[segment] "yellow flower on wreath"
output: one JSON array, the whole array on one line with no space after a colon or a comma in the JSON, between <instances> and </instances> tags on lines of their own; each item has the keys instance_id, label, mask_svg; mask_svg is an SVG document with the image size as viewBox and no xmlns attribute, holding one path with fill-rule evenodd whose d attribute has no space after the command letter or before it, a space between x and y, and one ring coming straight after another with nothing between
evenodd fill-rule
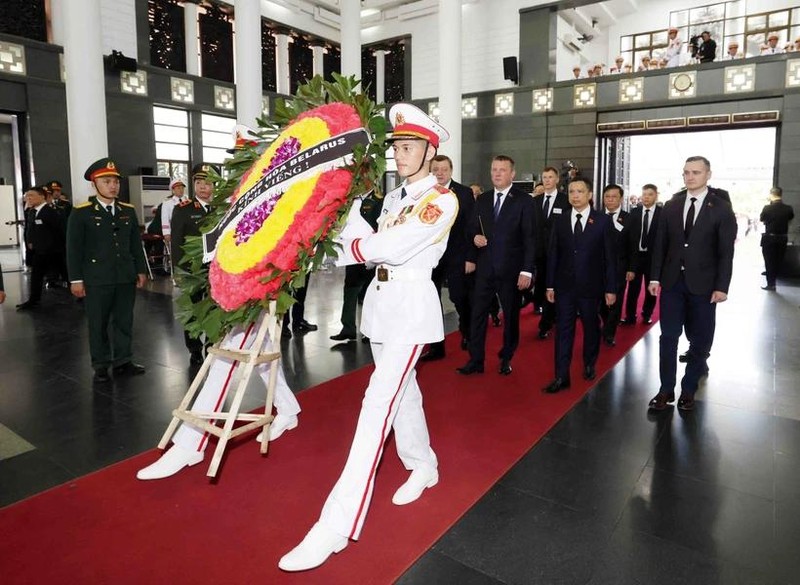
<instances>
[{"instance_id":1,"label":"yellow flower on wreath","mask_svg":"<svg viewBox=\"0 0 800 585\"><path fill-rule=\"evenodd\" d=\"M287 139L294 137L300 142L301 150L305 150L328 139L331 135L325 122L320 118L308 117L296 122L286 129L280 136L284 139L274 141L270 146L261 156L237 190L238 195L245 193L261 179L264 171L268 168L277 150Z\"/></svg>"},{"instance_id":2,"label":"yellow flower on wreath","mask_svg":"<svg viewBox=\"0 0 800 585\"><path fill-rule=\"evenodd\" d=\"M302 209L312 194L318 179L322 173L317 173L310 177L297 181L284 193L271 214L264 222L261 228L244 243L236 245L235 229L229 229L222 237L218 245L217 254L217 259L221 268L226 272L232 274L239 274L257 265L277 244L292 225L296 214Z\"/></svg>"}]
</instances>

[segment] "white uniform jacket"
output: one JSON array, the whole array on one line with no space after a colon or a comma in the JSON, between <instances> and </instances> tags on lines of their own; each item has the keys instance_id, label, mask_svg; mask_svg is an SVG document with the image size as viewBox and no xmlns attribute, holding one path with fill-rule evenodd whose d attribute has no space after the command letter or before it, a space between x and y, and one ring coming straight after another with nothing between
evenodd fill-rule
<instances>
[{"instance_id":1,"label":"white uniform jacket","mask_svg":"<svg viewBox=\"0 0 800 585\"><path fill-rule=\"evenodd\" d=\"M360 331L373 342L382 343L424 344L442 340L444 336L442 313L438 295L431 279L431 271L438 263L446 248L448 235L458 210L457 196L447 189L438 185L433 175L410 184L405 183L386 195L376 233L360 215L358 201L354 204L338 240L342 247L336 265L363 263L377 266L376 275L368 287L362 310ZM407 195L401 199L403 188Z\"/></svg>"},{"instance_id":2,"label":"white uniform jacket","mask_svg":"<svg viewBox=\"0 0 800 585\"><path fill-rule=\"evenodd\" d=\"M161 214L162 234L165 236L171 236L171 220L174 209L177 205L181 203L181 198L173 195L162 203Z\"/></svg>"}]
</instances>

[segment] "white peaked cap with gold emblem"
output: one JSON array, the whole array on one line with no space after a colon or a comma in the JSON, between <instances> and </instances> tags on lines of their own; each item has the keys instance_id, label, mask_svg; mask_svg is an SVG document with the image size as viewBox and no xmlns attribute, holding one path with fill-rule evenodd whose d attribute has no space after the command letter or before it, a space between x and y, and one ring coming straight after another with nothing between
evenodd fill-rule
<instances>
[{"instance_id":1,"label":"white peaked cap with gold emblem","mask_svg":"<svg viewBox=\"0 0 800 585\"><path fill-rule=\"evenodd\" d=\"M437 149L441 142L447 141L450 136L447 130L432 119L416 106L406 103L399 103L392 106L389 113L389 118L393 128L392 135L386 139L390 141L405 139L421 139L426 140Z\"/></svg>"}]
</instances>

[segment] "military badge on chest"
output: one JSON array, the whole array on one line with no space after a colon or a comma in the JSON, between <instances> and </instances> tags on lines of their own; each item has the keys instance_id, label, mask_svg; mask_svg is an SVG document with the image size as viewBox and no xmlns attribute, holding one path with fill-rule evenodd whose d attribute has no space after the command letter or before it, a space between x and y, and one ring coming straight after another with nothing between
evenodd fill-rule
<instances>
[{"instance_id":1,"label":"military badge on chest","mask_svg":"<svg viewBox=\"0 0 800 585\"><path fill-rule=\"evenodd\" d=\"M413 205L409 205L402 208L397 214L398 215L388 214L383 220L386 229L405 223L408 217L412 214L414 207Z\"/></svg>"}]
</instances>

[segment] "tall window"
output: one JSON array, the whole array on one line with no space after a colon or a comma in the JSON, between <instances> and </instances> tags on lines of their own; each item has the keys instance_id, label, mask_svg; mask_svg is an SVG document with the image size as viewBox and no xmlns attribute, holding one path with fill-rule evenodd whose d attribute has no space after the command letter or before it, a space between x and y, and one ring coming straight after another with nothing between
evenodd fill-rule
<instances>
[{"instance_id":1,"label":"tall window","mask_svg":"<svg viewBox=\"0 0 800 585\"><path fill-rule=\"evenodd\" d=\"M203 162L221 164L225 159L231 157L227 151L234 145L233 131L236 124L236 119L204 113L201 118Z\"/></svg>"},{"instance_id":2,"label":"tall window","mask_svg":"<svg viewBox=\"0 0 800 585\"><path fill-rule=\"evenodd\" d=\"M215 4L204 8L200 15L199 24L202 75L205 77L228 82L234 82L233 51L233 28L229 15Z\"/></svg>"},{"instance_id":3,"label":"tall window","mask_svg":"<svg viewBox=\"0 0 800 585\"><path fill-rule=\"evenodd\" d=\"M410 49L410 39L401 39L388 44L388 51L385 56L385 102L388 103L400 102L405 100L407 91L406 83L405 56L406 48Z\"/></svg>"},{"instance_id":4,"label":"tall window","mask_svg":"<svg viewBox=\"0 0 800 585\"><path fill-rule=\"evenodd\" d=\"M361 72L361 83L362 87L366 92L370 99L376 101L376 60L374 47L362 47Z\"/></svg>"},{"instance_id":5,"label":"tall window","mask_svg":"<svg viewBox=\"0 0 800 585\"><path fill-rule=\"evenodd\" d=\"M276 41L273 29L268 26L266 21L262 18L261 29L262 71L262 85L264 91L276 91Z\"/></svg>"},{"instance_id":6,"label":"tall window","mask_svg":"<svg viewBox=\"0 0 800 585\"><path fill-rule=\"evenodd\" d=\"M0 5L0 33L18 36L47 43L47 26L45 6L45 0L1 0Z\"/></svg>"},{"instance_id":7,"label":"tall window","mask_svg":"<svg viewBox=\"0 0 800 585\"><path fill-rule=\"evenodd\" d=\"M323 59L323 75L325 80L333 82L332 72L341 73L341 50L339 46L333 45L327 45L325 51Z\"/></svg>"},{"instance_id":8,"label":"tall window","mask_svg":"<svg viewBox=\"0 0 800 585\"><path fill-rule=\"evenodd\" d=\"M186 72L186 56L184 30L185 13L183 5L178 3L174 0L148 0L149 35L150 59L152 65L176 71Z\"/></svg>"},{"instance_id":9,"label":"tall window","mask_svg":"<svg viewBox=\"0 0 800 585\"><path fill-rule=\"evenodd\" d=\"M307 82L313 75L313 52L308 41L304 37L298 36L293 36L289 45L290 88L290 94L295 95L298 86Z\"/></svg>"},{"instance_id":10,"label":"tall window","mask_svg":"<svg viewBox=\"0 0 800 585\"><path fill-rule=\"evenodd\" d=\"M153 109L156 155L158 167L158 175L188 180L189 142L189 122L188 113L184 110L154 106Z\"/></svg>"}]
</instances>

